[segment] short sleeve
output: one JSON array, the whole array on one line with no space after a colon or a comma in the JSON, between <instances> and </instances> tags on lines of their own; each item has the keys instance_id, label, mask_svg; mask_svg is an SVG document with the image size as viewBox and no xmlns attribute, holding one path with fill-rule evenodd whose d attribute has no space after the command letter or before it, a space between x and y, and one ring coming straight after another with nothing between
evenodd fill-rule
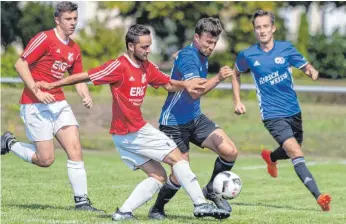
<instances>
[{"instance_id":1,"label":"short sleeve","mask_svg":"<svg viewBox=\"0 0 346 224\"><path fill-rule=\"evenodd\" d=\"M291 43L288 48L288 54L289 64L292 66L300 69L308 64L308 62L296 49Z\"/></svg>"},{"instance_id":2,"label":"short sleeve","mask_svg":"<svg viewBox=\"0 0 346 224\"><path fill-rule=\"evenodd\" d=\"M89 76L94 85L98 85L114 83L114 82L121 81L123 78L123 67L118 59L114 60L111 60L100 66L89 70L88 73Z\"/></svg>"},{"instance_id":3,"label":"short sleeve","mask_svg":"<svg viewBox=\"0 0 346 224\"><path fill-rule=\"evenodd\" d=\"M248 64L243 51L241 52L237 55L237 56L235 65L239 72L246 72L249 68Z\"/></svg>"},{"instance_id":4,"label":"short sleeve","mask_svg":"<svg viewBox=\"0 0 346 224\"><path fill-rule=\"evenodd\" d=\"M188 80L194 78L200 78L200 76L198 66L198 62L196 57L190 53L179 52L178 57L176 63L181 74L182 74L183 80Z\"/></svg>"},{"instance_id":5,"label":"short sleeve","mask_svg":"<svg viewBox=\"0 0 346 224\"><path fill-rule=\"evenodd\" d=\"M35 62L40 58L46 53L49 52L50 48L47 35L45 32L41 32L31 39L26 47L23 52L21 56L21 58L25 59L29 65L30 65Z\"/></svg>"},{"instance_id":6,"label":"short sleeve","mask_svg":"<svg viewBox=\"0 0 346 224\"><path fill-rule=\"evenodd\" d=\"M158 87L166 84L169 82L170 78L168 75L159 70L158 66L150 62L149 63L150 74L149 78L148 83L155 88L159 88Z\"/></svg>"}]
</instances>

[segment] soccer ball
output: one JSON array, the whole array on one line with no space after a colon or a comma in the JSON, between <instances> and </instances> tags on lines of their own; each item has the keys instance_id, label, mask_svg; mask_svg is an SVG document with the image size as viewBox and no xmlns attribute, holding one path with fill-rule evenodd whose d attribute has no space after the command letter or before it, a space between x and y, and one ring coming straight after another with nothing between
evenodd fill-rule
<instances>
[{"instance_id":1,"label":"soccer ball","mask_svg":"<svg viewBox=\"0 0 346 224\"><path fill-rule=\"evenodd\" d=\"M236 174L232 172L228 171L224 171L224 172L219 173L215 178L213 182L213 189L217 197L221 198L222 199L228 200L236 198L240 193L242 188L242 183L240 177Z\"/></svg>"}]
</instances>

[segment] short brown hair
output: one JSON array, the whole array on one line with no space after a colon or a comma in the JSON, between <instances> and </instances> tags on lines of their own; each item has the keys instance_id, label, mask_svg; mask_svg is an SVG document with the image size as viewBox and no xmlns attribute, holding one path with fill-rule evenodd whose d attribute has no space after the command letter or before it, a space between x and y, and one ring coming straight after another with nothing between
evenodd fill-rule
<instances>
[{"instance_id":1,"label":"short brown hair","mask_svg":"<svg viewBox=\"0 0 346 224\"><path fill-rule=\"evenodd\" d=\"M140 36L149 35L151 34L150 29L145 26L140 24L136 24L134 25L133 25L129 28L125 37L126 47L128 50L128 44L131 43L135 44L139 42L139 38Z\"/></svg>"},{"instance_id":2,"label":"short brown hair","mask_svg":"<svg viewBox=\"0 0 346 224\"><path fill-rule=\"evenodd\" d=\"M78 9L78 5L74 3L68 1L64 1L59 3L55 6L54 15L54 17L58 17L61 16L62 13L67 12L72 12L77 10Z\"/></svg>"},{"instance_id":3,"label":"short brown hair","mask_svg":"<svg viewBox=\"0 0 346 224\"><path fill-rule=\"evenodd\" d=\"M220 21L218 18L210 17L206 18L203 18L199 20L195 28L195 33L199 35L203 34L202 33L202 32L209 33L213 36L219 36L223 29Z\"/></svg>"},{"instance_id":4,"label":"short brown hair","mask_svg":"<svg viewBox=\"0 0 346 224\"><path fill-rule=\"evenodd\" d=\"M254 23L254 22L257 17L268 16L270 17L272 25L276 24L275 23L275 17L273 13L269 11L261 10L257 10L253 15L252 23L254 27L255 26Z\"/></svg>"}]
</instances>

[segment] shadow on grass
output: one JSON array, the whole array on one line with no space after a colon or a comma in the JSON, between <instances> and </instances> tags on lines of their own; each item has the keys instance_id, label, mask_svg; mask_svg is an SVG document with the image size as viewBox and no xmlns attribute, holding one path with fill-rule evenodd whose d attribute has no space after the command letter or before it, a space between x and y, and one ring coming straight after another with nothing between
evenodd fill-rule
<instances>
[{"instance_id":1,"label":"shadow on grass","mask_svg":"<svg viewBox=\"0 0 346 224\"><path fill-rule=\"evenodd\" d=\"M235 202L237 203L232 203L232 205L249 206L255 206L253 207L260 206L272 208L285 209L291 210L304 211L318 211L315 209L311 209L303 208L288 206L283 206L267 204L261 203L247 203Z\"/></svg>"},{"instance_id":2,"label":"shadow on grass","mask_svg":"<svg viewBox=\"0 0 346 224\"><path fill-rule=\"evenodd\" d=\"M75 211L74 208L75 207L67 206L56 206L45 204L8 204L9 207L17 207L27 209L43 209L41 210L50 209L57 209L62 210Z\"/></svg>"}]
</instances>

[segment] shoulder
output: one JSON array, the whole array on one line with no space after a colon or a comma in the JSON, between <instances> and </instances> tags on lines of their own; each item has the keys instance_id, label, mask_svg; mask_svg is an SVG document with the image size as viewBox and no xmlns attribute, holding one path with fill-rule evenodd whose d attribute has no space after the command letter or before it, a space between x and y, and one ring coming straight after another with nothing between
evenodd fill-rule
<instances>
[{"instance_id":1,"label":"shoulder","mask_svg":"<svg viewBox=\"0 0 346 224\"><path fill-rule=\"evenodd\" d=\"M247 57L257 52L258 50L257 44L253 45L243 50L238 54L245 57Z\"/></svg>"},{"instance_id":2,"label":"shoulder","mask_svg":"<svg viewBox=\"0 0 346 224\"><path fill-rule=\"evenodd\" d=\"M280 48L282 49L291 48L293 47L294 48L293 44L289 41L275 41L275 45Z\"/></svg>"},{"instance_id":3,"label":"shoulder","mask_svg":"<svg viewBox=\"0 0 346 224\"><path fill-rule=\"evenodd\" d=\"M187 62L193 60L195 61L198 60L198 56L196 51L193 47L189 46L186 47L179 51L178 55L177 62Z\"/></svg>"}]
</instances>

